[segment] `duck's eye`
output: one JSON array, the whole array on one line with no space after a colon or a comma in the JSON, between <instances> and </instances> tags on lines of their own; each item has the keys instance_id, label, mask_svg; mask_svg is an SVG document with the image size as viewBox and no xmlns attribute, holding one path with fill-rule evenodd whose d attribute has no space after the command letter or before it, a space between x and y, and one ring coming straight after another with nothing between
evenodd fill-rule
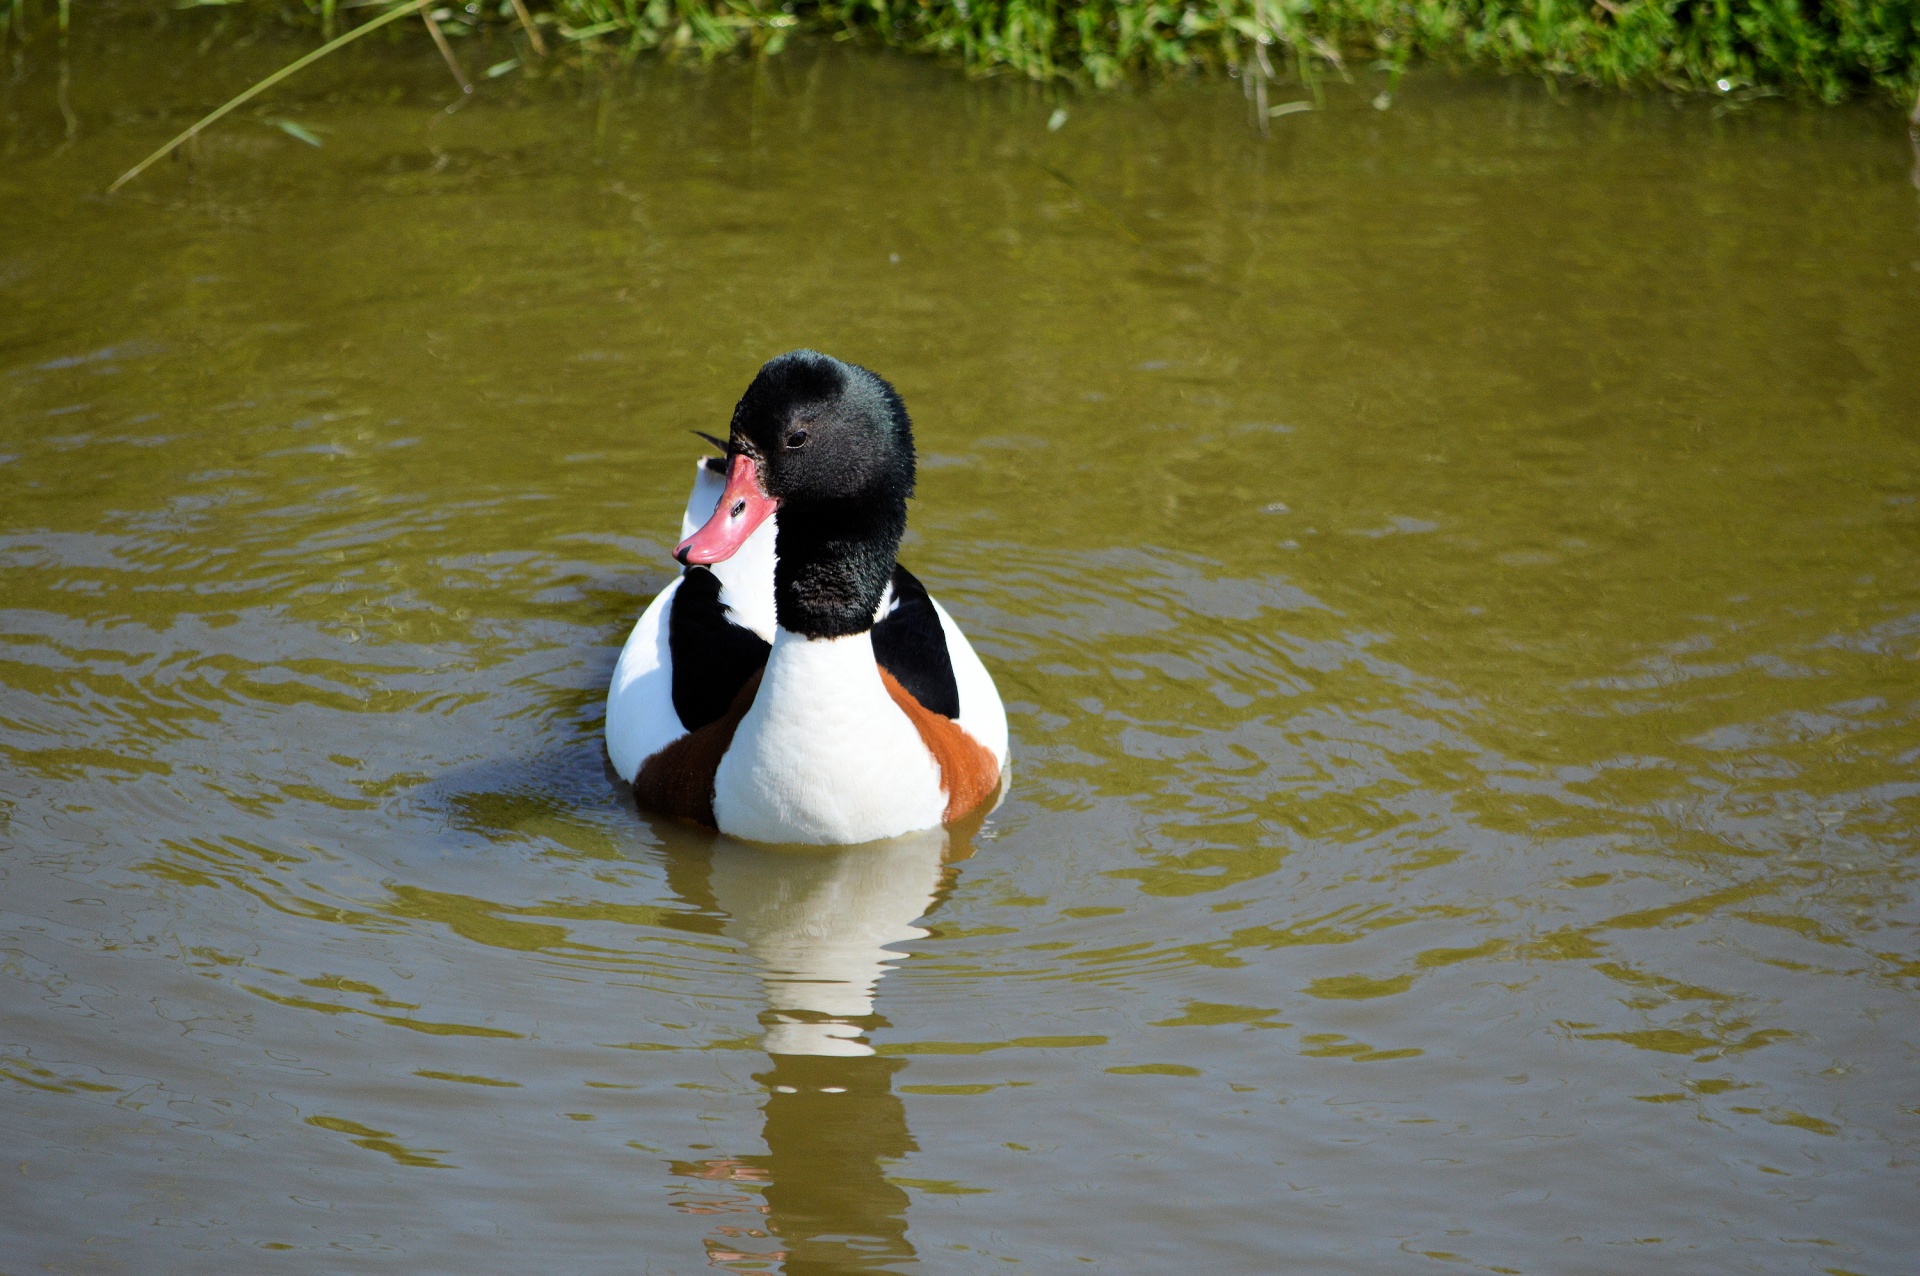
<instances>
[{"instance_id":1,"label":"duck's eye","mask_svg":"<svg viewBox=\"0 0 1920 1276\"><path fill-rule=\"evenodd\" d=\"M785 444L788 448L795 449L802 447L809 441L810 435L809 431L803 428L794 431L786 437Z\"/></svg>"}]
</instances>

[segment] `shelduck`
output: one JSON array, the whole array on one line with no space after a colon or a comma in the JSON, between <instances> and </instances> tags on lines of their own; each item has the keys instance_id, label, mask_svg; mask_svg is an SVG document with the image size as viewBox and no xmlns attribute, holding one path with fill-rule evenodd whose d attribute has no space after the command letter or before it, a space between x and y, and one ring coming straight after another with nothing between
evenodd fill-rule
<instances>
[{"instance_id":1,"label":"shelduck","mask_svg":"<svg viewBox=\"0 0 1920 1276\"><path fill-rule=\"evenodd\" d=\"M685 569L645 610L621 653L608 694L605 732L609 757L642 806L754 842L842 845L893 837L959 819L997 796L1007 760L1007 719L993 680L951 617L896 558L916 475L910 418L895 388L871 371L802 349L763 365L734 411L725 456L700 463L675 555Z\"/></svg>"}]
</instances>

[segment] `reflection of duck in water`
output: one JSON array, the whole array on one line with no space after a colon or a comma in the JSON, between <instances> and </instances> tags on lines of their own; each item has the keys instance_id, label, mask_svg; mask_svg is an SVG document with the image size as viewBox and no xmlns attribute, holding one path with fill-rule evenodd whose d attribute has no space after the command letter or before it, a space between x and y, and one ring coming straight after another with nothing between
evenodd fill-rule
<instances>
[{"instance_id":1,"label":"reflection of duck in water","mask_svg":"<svg viewBox=\"0 0 1920 1276\"><path fill-rule=\"evenodd\" d=\"M711 879L714 901L729 918L725 933L743 940L760 966L767 1002L765 1049L772 1055L869 1056L874 1050L859 1038L872 1012L876 984L889 968L886 946L923 937L927 932L914 923L932 908L939 888L947 834L934 829L852 851L831 853L773 852L722 838L713 849Z\"/></svg>"},{"instance_id":2,"label":"reflection of duck in water","mask_svg":"<svg viewBox=\"0 0 1920 1276\"><path fill-rule=\"evenodd\" d=\"M937 827L974 811L997 794L1007 758L1006 718L993 681L954 622L895 559L916 475L910 420L894 388L867 370L807 350L765 364L733 413L723 491L704 466L688 511L693 530L676 550L686 572L650 604L623 650L607 696L606 739L610 759L644 806L754 841L846 845Z\"/></svg>"},{"instance_id":3,"label":"reflection of duck in water","mask_svg":"<svg viewBox=\"0 0 1920 1276\"><path fill-rule=\"evenodd\" d=\"M782 851L718 839L708 857L682 852L670 861L669 880L682 897L725 914L724 932L742 942L759 965L768 1008L762 1016L771 1067L754 1076L767 1090L762 1123L768 1153L675 1164L676 1172L711 1181L763 1185L767 1229L777 1252L756 1251L748 1244L754 1230L721 1225L709 1251L715 1265L779 1257L788 1275L885 1269L916 1254L906 1235L907 1194L887 1179L888 1164L917 1149L891 1081L907 1060L877 1056L862 1034L880 1021L874 1013L875 986L889 968L887 946L925 935L916 922L938 904L949 854L948 832L937 830L846 850Z\"/></svg>"}]
</instances>

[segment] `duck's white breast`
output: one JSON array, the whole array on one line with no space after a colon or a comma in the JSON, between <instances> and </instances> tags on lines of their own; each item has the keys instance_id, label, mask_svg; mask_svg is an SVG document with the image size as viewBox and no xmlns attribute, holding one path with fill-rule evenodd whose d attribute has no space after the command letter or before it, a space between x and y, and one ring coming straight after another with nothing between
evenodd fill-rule
<instances>
[{"instance_id":1,"label":"duck's white breast","mask_svg":"<svg viewBox=\"0 0 1920 1276\"><path fill-rule=\"evenodd\" d=\"M939 769L912 723L893 701L880 678L869 632L829 640L808 640L778 628L761 686L715 774L713 811L720 831L748 840L774 843L853 844L939 826L947 806Z\"/></svg>"}]
</instances>

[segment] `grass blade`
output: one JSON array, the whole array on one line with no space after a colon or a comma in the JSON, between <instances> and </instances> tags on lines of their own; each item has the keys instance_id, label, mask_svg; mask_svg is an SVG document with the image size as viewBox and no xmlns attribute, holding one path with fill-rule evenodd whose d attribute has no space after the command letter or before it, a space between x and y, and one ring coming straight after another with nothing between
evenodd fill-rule
<instances>
[{"instance_id":1,"label":"grass blade","mask_svg":"<svg viewBox=\"0 0 1920 1276\"><path fill-rule=\"evenodd\" d=\"M254 97L337 49L401 17L424 8L431 0L404 0L401 4L359 27L330 41L258 82L205 116L116 179L106 193L112 194L176 148Z\"/></svg>"},{"instance_id":2,"label":"grass blade","mask_svg":"<svg viewBox=\"0 0 1920 1276\"><path fill-rule=\"evenodd\" d=\"M324 145L321 139L309 130L294 121L286 119L270 119L268 123L307 145L318 148Z\"/></svg>"}]
</instances>

